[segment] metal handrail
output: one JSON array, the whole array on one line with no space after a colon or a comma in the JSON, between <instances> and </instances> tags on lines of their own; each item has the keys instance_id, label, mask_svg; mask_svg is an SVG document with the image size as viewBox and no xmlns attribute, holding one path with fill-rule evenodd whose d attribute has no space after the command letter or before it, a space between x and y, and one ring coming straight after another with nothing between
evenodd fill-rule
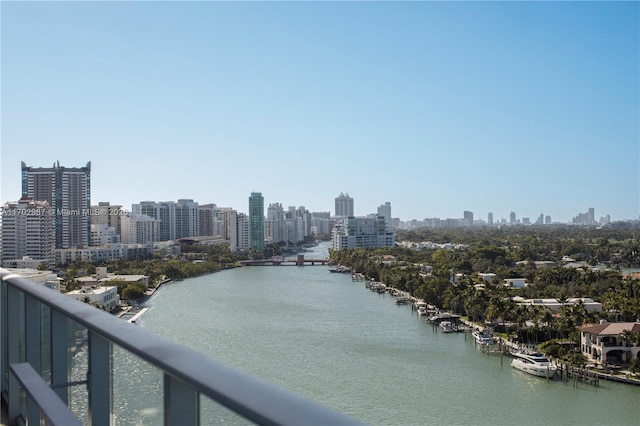
<instances>
[{"instance_id":1,"label":"metal handrail","mask_svg":"<svg viewBox=\"0 0 640 426\"><path fill-rule=\"evenodd\" d=\"M361 422L345 415L207 357L189 348L169 340L140 327L128 323L110 314L89 305L27 280L0 267L0 275L3 281L73 320L107 340L136 355L146 362L156 367L170 376L191 386L197 391L252 422L268 425L325 425L362 424Z\"/></svg>"},{"instance_id":2,"label":"metal handrail","mask_svg":"<svg viewBox=\"0 0 640 426\"><path fill-rule=\"evenodd\" d=\"M34 369L29 363L20 363L10 365L10 370L13 375L25 390L27 394L36 404L49 425L56 426L81 426L82 424Z\"/></svg>"}]
</instances>

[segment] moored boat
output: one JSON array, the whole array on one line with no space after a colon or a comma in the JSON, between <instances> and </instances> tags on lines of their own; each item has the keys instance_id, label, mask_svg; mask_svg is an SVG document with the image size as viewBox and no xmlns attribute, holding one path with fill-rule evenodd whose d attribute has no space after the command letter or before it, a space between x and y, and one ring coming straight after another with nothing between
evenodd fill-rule
<instances>
[{"instance_id":1,"label":"moored boat","mask_svg":"<svg viewBox=\"0 0 640 426\"><path fill-rule=\"evenodd\" d=\"M477 329L472 332L472 336L473 336L476 343L484 345L488 345L493 343L493 339L491 335L487 334L480 330Z\"/></svg>"},{"instance_id":2,"label":"moored boat","mask_svg":"<svg viewBox=\"0 0 640 426\"><path fill-rule=\"evenodd\" d=\"M556 366L552 364L548 358L541 353L536 352L532 353L519 352L517 353L513 353L514 359L512 362L512 367L521 371L540 377L546 377L550 378L553 377L556 371Z\"/></svg>"},{"instance_id":3,"label":"moored boat","mask_svg":"<svg viewBox=\"0 0 640 426\"><path fill-rule=\"evenodd\" d=\"M443 333L451 333L456 331L455 327L451 321L442 321L438 324L440 328Z\"/></svg>"}]
</instances>

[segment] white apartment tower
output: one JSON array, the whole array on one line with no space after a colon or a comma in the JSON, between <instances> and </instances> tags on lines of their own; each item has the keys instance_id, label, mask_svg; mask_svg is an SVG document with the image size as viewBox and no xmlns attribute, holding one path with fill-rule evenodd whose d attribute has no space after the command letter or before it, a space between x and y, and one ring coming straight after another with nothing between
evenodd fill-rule
<instances>
[{"instance_id":1,"label":"white apartment tower","mask_svg":"<svg viewBox=\"0 0 640 426\"><path fill-rule=\"evenodd\" d=\"M15 202L7 202L2 209L2 264L7 267L12 260L17 260L27 257L36 260L40 260L51 268L55 263L55 210L45 201L35 201L29 198L23 198Z\"/></svg>"},{"instance_id":2,"label":"white apartment tower","mask_svg":"<svg viewBox=\"0 0 640 426\"><path fill-rule=\"evenodd\" d=\"M115 229L117 234L120 234L120 218L124 213L121 205L112 205L108 202L99 202L98 205L91 205L91 215L90 219L91 225L106 225L107 227L111 227ZM90 244L94 245L100 244L92 240Z\"/></svg>"},{"instance_id":3,"label":"white apartment tower","mask_svg":"<svg viewBox=\"0 0 640 426\"><path fill-rule=\"evenodd\" d=\"M193 201L192 199L179 199L175 207L175 226L176 232L175 239L199 236L199 226L198 203Z\"/></svg>"},{"instance_id":4,"label":"white apartment tower","mask_svg":"<svg viewBox=\"0 0 640 426\"><path fill-rule=\"evenodd\" d=\"M348 193L346 194L341 192L339 196L335 199L335 216L340 217L354 217L354 200L350 197Z\"/></svg>"},{"instance_id":5,"label":"white apartment tower","mask_svg":"<svg viewBox=\"0 0 640 426\"><path fill-rule=\"evenodd\" d=\"M235 216L235 231L236 229L235 235L232 236L233 239L231 244L232 250L235 245L235 251L248 251L250 247L250 230L249 217L244 213L237 213Z\"/></svg>"},{"instance_id":6,"label":"white apartment tower","mask_svg":"<svg viewBox=\"0 0 640 426\"><path fill-rule=\"evenodd\" d=\"M176 203L172 201L163 202L143 201L138 204L133 204L132 209L133 213L143 214L160 221L160 241L168 241L176 239Z\"/></svg>"},{"instance_id":7,"label":"white apartment tower","mask_svg":"<svg viewBox=\"0 0 640 426\"><path fill-rule=\"evenodd\" d=\"M204 236L213 236L217 235L215 232L215 223L217 206L215 204L199 205L198 208L199 235Z\"/></svg>"},{"instance_id":8,"label":"white apartment tower","mask_svg":"<svg viewBox=\"0 0 640 426\"><path fill-rule=\"evenodd\" d=\"M383 217L384 217L386 228L388 230L390 230L392 225L391 211L391 207L390 202L384 202L386 203L378 207L377 211L377 215Z\"/></svg>"},{"instance_id":9,"label":"white apartment tower","mask_svg":"<svg viewBox=\"0 0 640 426\"><path fill-rule=\"evenodd\" d=\"M265 221L265 241L268 241L272 243L278 243L286 240L286 230L285 213L282 204L278 203L272 203L268 206L267 213L267 217Z\"/></svg>"},{"instance_id":10,"label":"white apartment tower","mask_svg":"<svg viewBox=\"0 0 640 426\"><path fill-rule=\"evenodd\" d=\"M383 217L378 217L371 216L367 217L351 217L344 220L344 222L335 226L332 232L332 244L334 250L358 248L375 248L389 246L395 246L395 234L386 231Z\"/></svg>"},{"instance_id":11,"label":"white apartment tower","mask_svg":"<svg viewBox=\"0 0 640 426\"><path fill-rule=\"evenodd\" d=\"M138 213L128 213L127 215L121 217L121 242L124 244L144 244L151 245L155 242L160 241L160 220Z\"/></svg>"}]
</instances>

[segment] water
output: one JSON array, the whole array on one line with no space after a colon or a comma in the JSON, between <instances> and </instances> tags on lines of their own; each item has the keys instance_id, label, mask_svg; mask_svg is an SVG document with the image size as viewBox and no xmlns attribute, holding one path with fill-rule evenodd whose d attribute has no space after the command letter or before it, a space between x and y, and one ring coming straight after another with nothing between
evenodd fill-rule
<instances>
[{"instance_id":1,"label":"water","mask_svg":"<svg viewBox=\"0 0 640 426\"><path fill-rule=\"evenodd\" d=\"M165 285L145 304L151 309L137 322L143 327L202 352L207 355L368 423L377 425L470 424L531 425L535 424L640 425L640 387L603 381L598 388L582 384L577 387L530 376L510 368L510 359L482 354L475 346L471 337L460 333L442 334L413 313L411 307L395 305L392 297L367 291L362 282L353 283L348 275L329 273L326 266L304 266L256 267L234 269ZM121 408L119 424L161 424L161 373L116 353L116 374L128 377L127 381L116 380L116 406ZM202 416L206 423L242 423L236 417L208 404ZM321 246L314 255L324 257L326 246Z\"/></svg>"}]
</instances>

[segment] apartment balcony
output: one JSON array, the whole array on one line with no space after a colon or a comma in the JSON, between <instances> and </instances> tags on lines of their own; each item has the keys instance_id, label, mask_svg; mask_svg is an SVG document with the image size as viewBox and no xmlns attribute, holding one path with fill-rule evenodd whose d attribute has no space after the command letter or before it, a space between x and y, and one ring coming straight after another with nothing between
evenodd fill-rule
<instances>
[{"instance_id":1,"label":"apartment balcony","mask_svg":"<svg viewBox=\"0 0 640 426\"><path fill-rule=\"evenodd\" d=\"M159 409L164 425L197 425L213 422L202 409L214 403L253 423L269 425L334 425L361 424L356 420L204 356L195 351L147 331L91 306L0 269L0 389L2 397L2 425L40 424L43 419L48 424L68 426L84 424L99 425L118 425L115 403L114 368L116 354L126 353L153 367L157 373L158 387L162 395Z\"/></svg>"}]
</instances>

